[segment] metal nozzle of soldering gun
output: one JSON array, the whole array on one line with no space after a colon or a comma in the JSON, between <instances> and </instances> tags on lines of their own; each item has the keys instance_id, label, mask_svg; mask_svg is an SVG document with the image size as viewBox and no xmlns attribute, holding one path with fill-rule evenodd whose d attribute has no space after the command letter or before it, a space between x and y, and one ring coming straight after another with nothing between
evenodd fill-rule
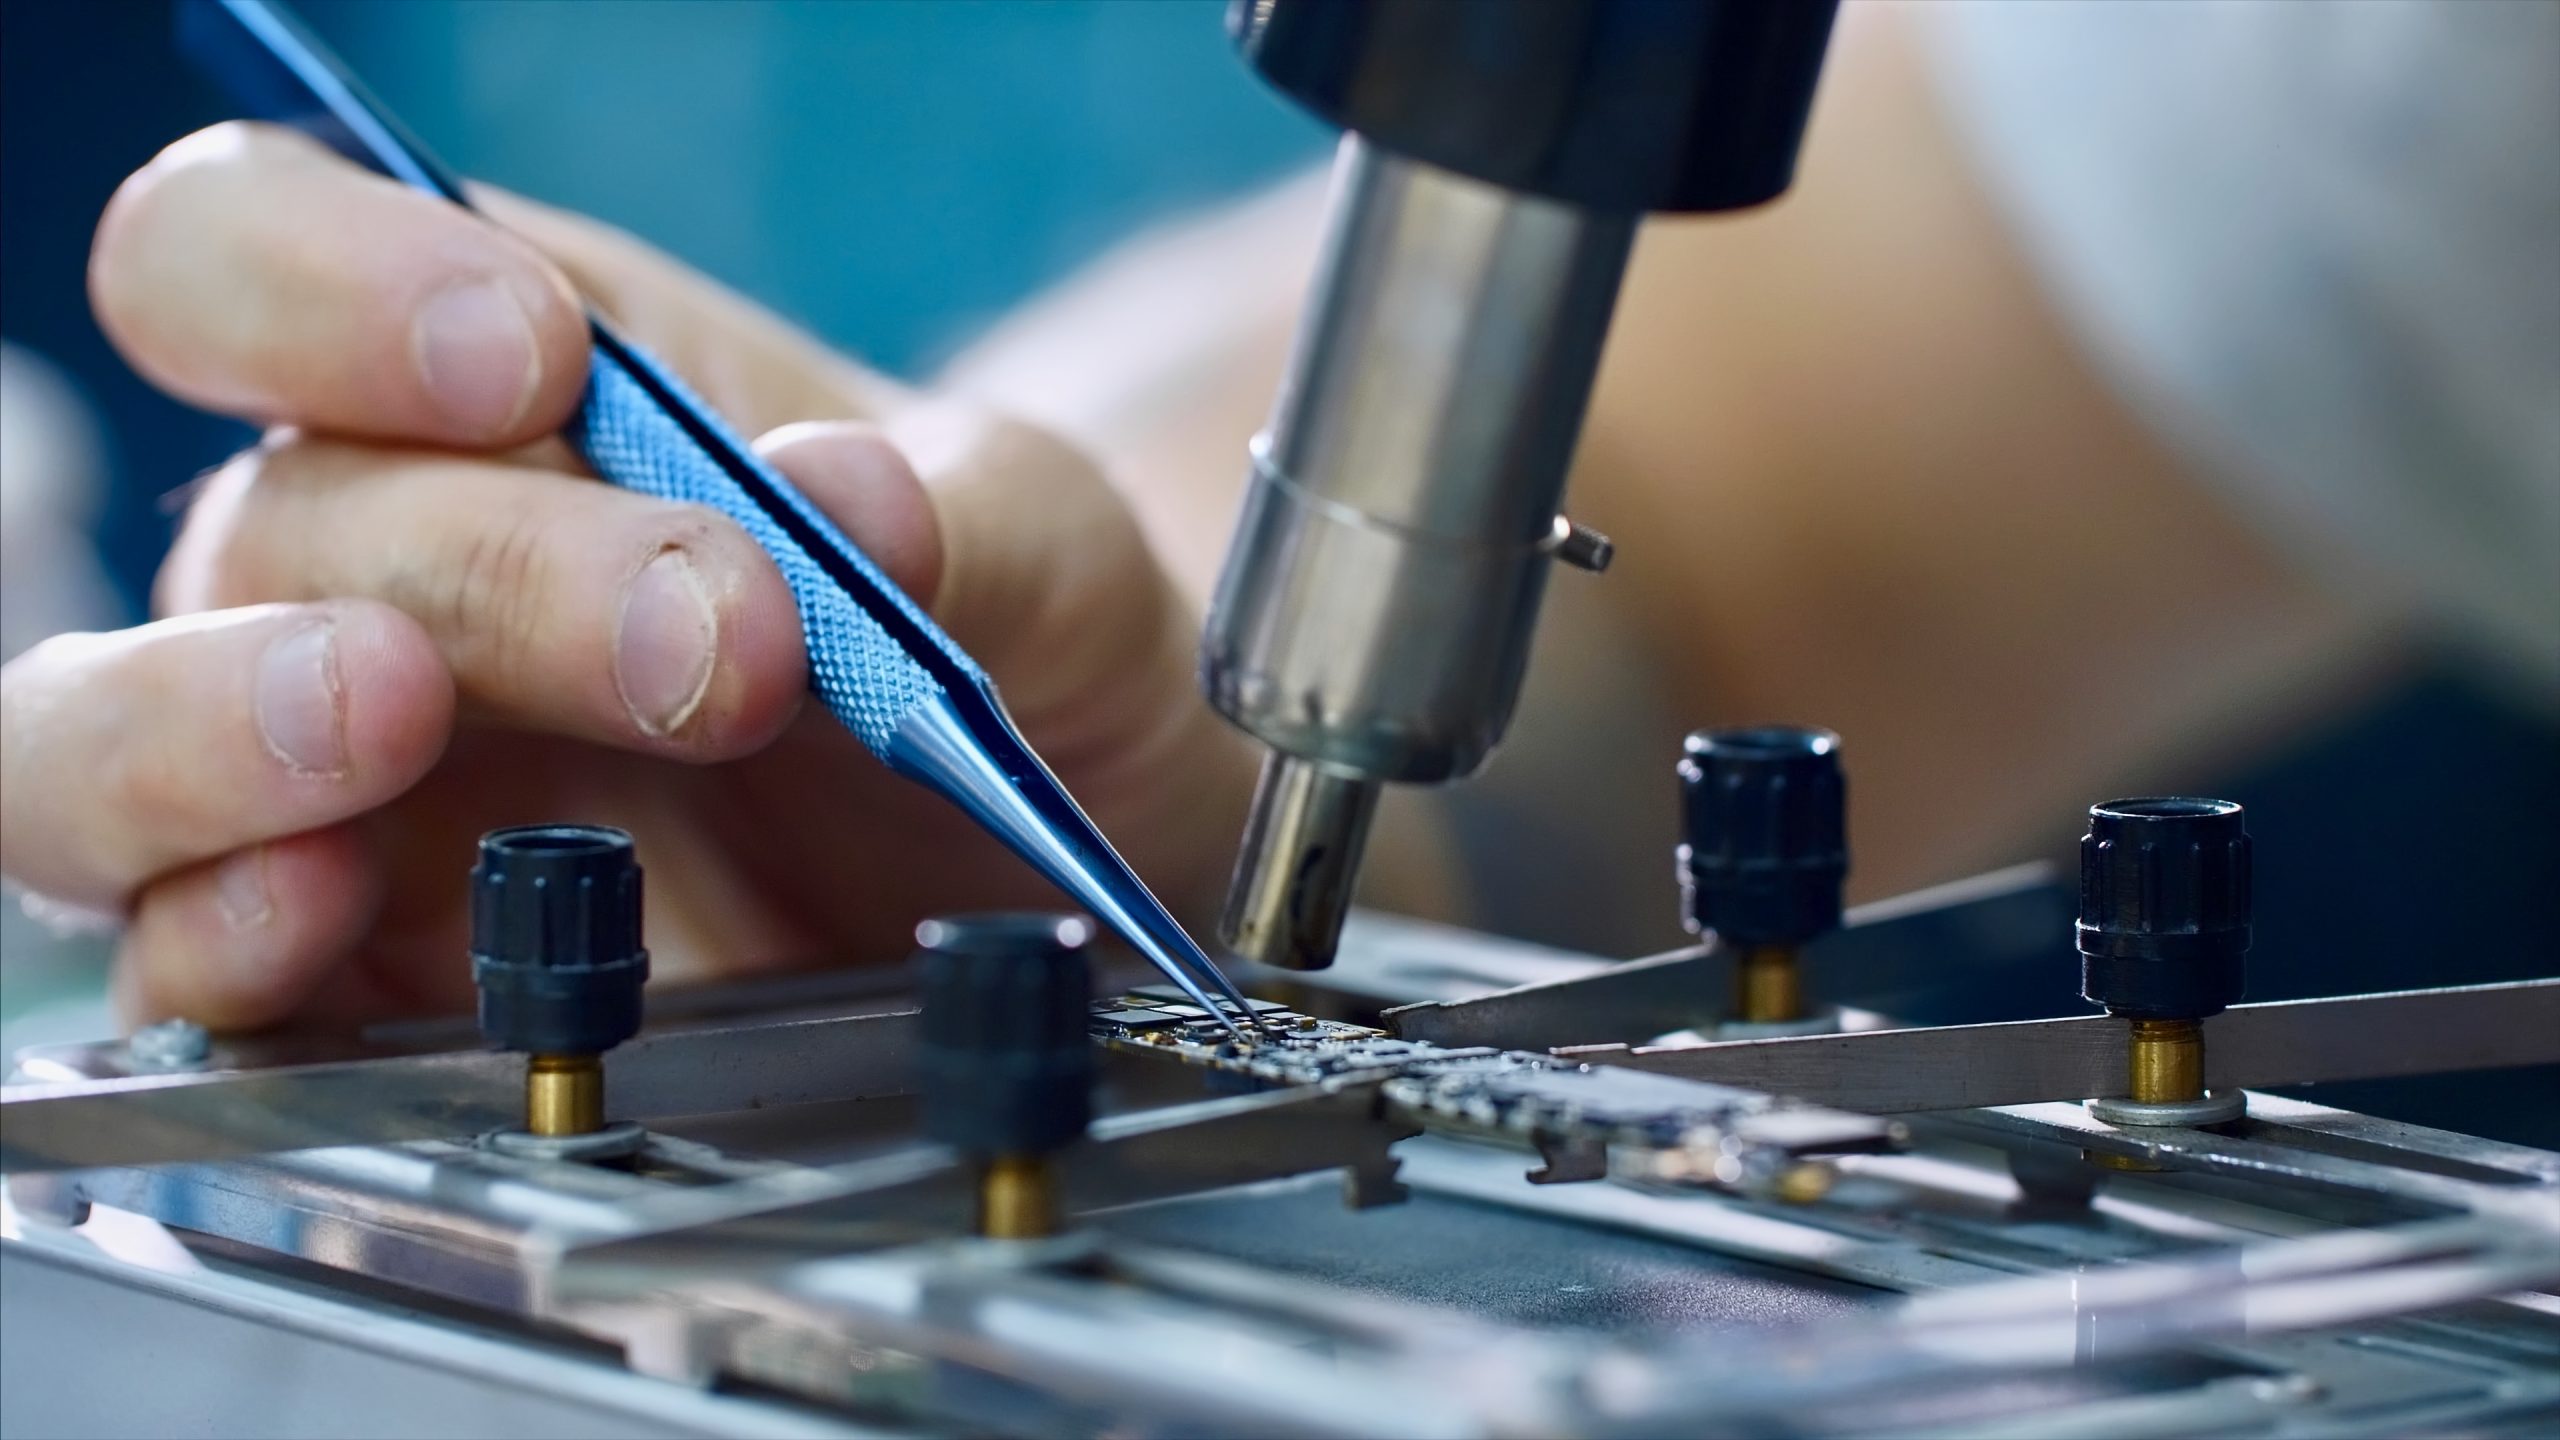
<instances>
[{"instance_id":1,"label":"metal nozzle of soldering gun","mask_svg":"<svg viewBox=\"0 0 2560 1440\"><path fill-rule=\"evenodd\" d=\"M1834 12L1829 0L1483 0L1459 6L1440 0L1236 0L1228 23L1249 63L1281 91L1347 132L1339 151L1325 249L1271 424L1252 446L1252 475L1203 638L1202 685L1220 712L1269 747L1221 926L1226 943L1249 960L1301 970L1329 965L1383 783L1439 783L1471 774L1503 735L1516 699L1547 570L1556 558L1598 569L1609 547L1560 519L1562 489L1638 218L1647 211L1715 212L1762 203L1787 187Z\"/></svg>"}]
</instances>

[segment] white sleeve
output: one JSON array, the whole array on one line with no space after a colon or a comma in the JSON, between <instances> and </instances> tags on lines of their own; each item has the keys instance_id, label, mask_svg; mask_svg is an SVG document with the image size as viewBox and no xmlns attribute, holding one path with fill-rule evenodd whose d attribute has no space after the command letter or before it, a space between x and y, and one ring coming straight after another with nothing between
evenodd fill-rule
<instances>
[{"instance_id":1,"label":"white sleeve","mask_svg":"<svg viewBox=\"0 0 2560 1440\"><path fill-rule=\"evenodd\" d=\"M2056 302L2127 393L2284 545L2316 566L2354 565L2357 583L2386 583L2452 642L2560 708L2560 4L2369 0L2364 3L1954 3L1924 10L1938 91Z\"/></svg>"}]
</instances>

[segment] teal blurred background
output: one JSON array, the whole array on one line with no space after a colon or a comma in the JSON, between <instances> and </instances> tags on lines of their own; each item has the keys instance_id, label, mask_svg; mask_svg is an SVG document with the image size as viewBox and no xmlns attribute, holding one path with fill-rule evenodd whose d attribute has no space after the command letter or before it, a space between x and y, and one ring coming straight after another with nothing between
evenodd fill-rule
<instances>
[{"instance_id":1,"label":"teal blurred background","mask_svg":"<svg viewBox=\"0 0 2560 1440\"><path fill-rule=\"evenodd\" d=\"M1218 0L862 0L858 3L732 3L728 0L472 0L426 3L342 2L309 7L311 18L420 134L466 172L621 224L881 366L910 374L941 359L986 321L1138 227L1252 187L1317 158L1329 137L1257 85L1227 47Z\"/></svg>"}]
</instances>

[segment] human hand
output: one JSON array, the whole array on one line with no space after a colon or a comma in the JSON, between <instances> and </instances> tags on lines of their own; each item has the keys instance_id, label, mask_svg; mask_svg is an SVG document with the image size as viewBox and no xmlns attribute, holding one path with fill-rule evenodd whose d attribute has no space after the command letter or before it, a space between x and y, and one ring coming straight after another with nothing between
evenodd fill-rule
<instances>
[{"instance_id":1,"label":"human hand","mask_svg":"<svg viewBox=\"0 0 2560 1440\"><path fill-rule=\"evenodd\" d=\"M128 916L116 966L119 1006L136 1022L173 1014L232 1029L303 1018L329 1023L468 1004L463 878L477 833L501 824L565 818L632 829L648 872L651 942L662 978L900 952L915 920L938 909L1052 902L1055 893L942 801L882 769L805 695L798 616L773 564L725 517L595 484L552 435L577 402L588 349L580 296L657 352L988 667L1029 738L1169 904L1196 910L1222 880L1252 761L1192 688L1195 624L1119 497L1087 459L1048 433L869 375L720 288L603 227L498 194L476 196L506 229L357 169L293 133L228 124L181 141L127 181L100 223L89 279L100 321L135 368L178 398L269 425L264 441L205 480L156 587L156 622L116 634L57 637L0 669L0 871L39 896Z\"/></svg>"}]
</instances>

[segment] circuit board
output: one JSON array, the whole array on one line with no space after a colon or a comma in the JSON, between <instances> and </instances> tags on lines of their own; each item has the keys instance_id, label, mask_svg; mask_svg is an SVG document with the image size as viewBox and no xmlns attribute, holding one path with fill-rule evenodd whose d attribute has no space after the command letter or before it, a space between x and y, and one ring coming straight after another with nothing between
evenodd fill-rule
<instances>
[{"instance_id":1,"label":"circuit board","mask_svg":"<svg viewBox=\"0 0 2560 1440\"><path fill-rule=\"evenodd\" d=\"M1387 1031L1302 1014L1259 1000L1241 1042L1216 1018L1169 987L1148 986L1099 1002L1091 1021L1095 1040L1116 1051L1153 1054L1269 1087L1376 1085L1387 1113L1427 1128L1526 1143L1545 1157L1546 1167L1530 1178L1548 1182L1607 1178L1705 1186L1782 1199L1811 1199L1829 1179L1817 1157L1898 1148L1905 1136L1895 1123L1714 1084L1486 1047L1454 1048L1398 1038Z\"/></svg>"}]
</instances>

